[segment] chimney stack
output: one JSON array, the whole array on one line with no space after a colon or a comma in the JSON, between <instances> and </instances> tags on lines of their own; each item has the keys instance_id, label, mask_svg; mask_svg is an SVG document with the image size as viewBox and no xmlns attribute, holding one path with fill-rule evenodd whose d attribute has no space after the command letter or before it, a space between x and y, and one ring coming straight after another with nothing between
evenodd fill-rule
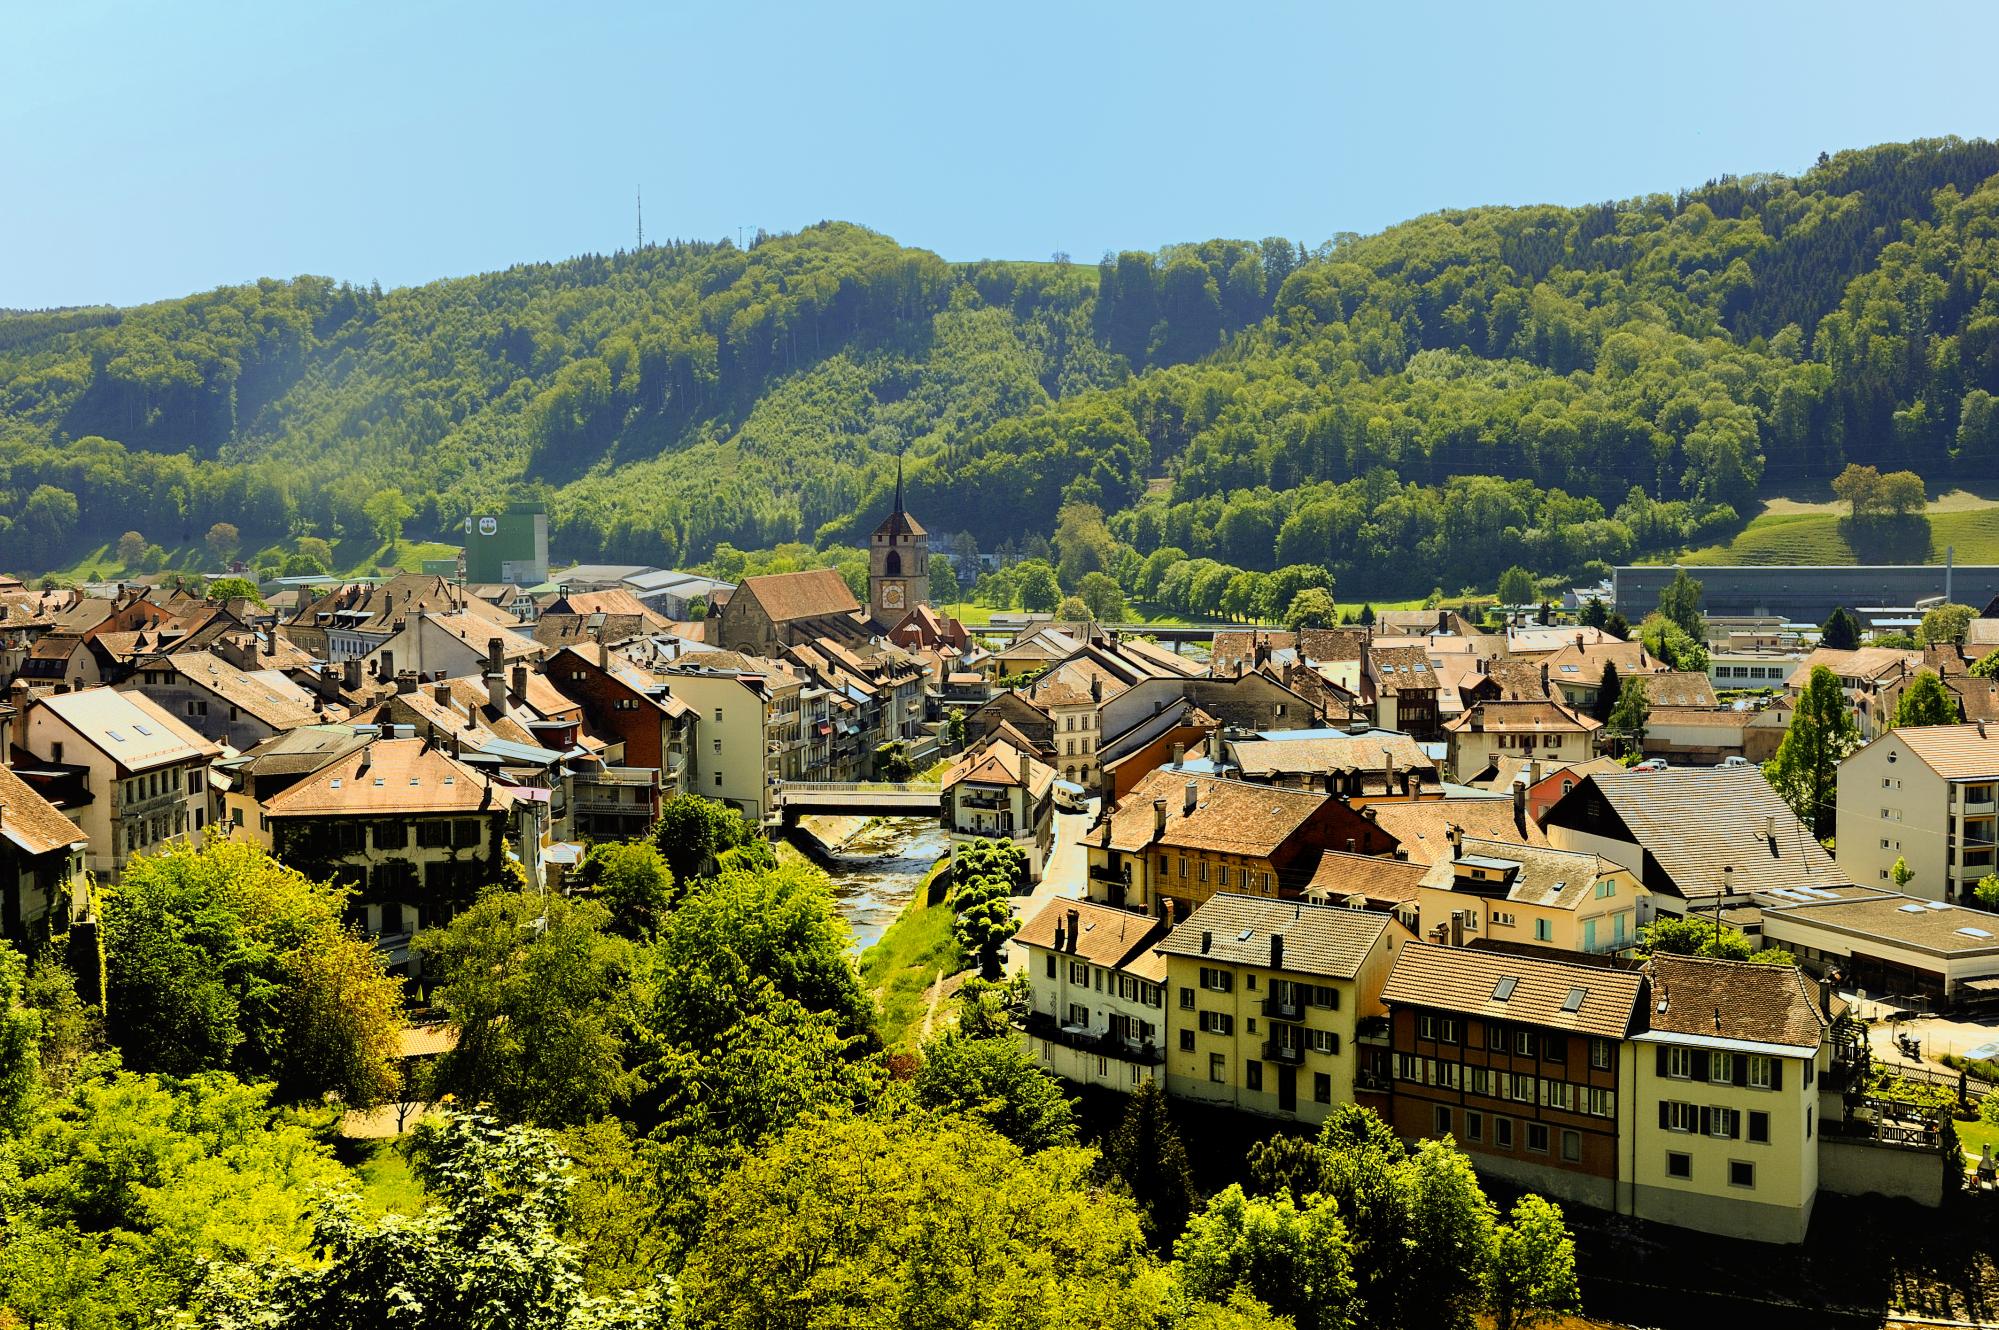
<instances>
[{"instance_id":1,"label":"chimney stack","mask_svg":"<svg viewBox=\"0 0 1999 1330\"><path fill-rule=\"evenodd\" d=\"M1274 970L1282 970L1284 962L1284 940L1281 934L1273 932L1270 938L1270 967Z\"/></svg>"},{"instance_id":2,"label":"chimney stack","mask_svg":"<svg viewBox=\"0 0 1999 1330\"><path fill-rule=\"evenodd\" d=\"M1066 918L1068 933L1068 950L1074 952L1078 948L1080 928L1079 924L1080 920L1079 911L1073 907L1066 911Z\"/></svg>"},{"instance_id":3,"label":"chimney stack","mask_svg":"<svg viewBox=\"0 0 1999 1330\"><path fill-rule=\"evenodd\" d=\"M1184 743L1174 743L1171 747L1171 754L1170 765L1175 769L1182 767L1184 752Z\"/></svg>"},{"instance_id":4,"label":"chimney stack","mask_svg":"<svg viewBox=\"0 0 1999 1330\"><path fill-rule=\"evenodd\" d=\"M447 681L440 678L433 685L433 699L440 708L448 708L451 703L450 689Z\"/></svg>"},{"instance_id":5,"label":"chimney stack","mask_svg":"<svg viewBox=\"0 0 1999 1330\"><path fill-rule=\"evenodd\" d=\"M1392 750L1383 748L1385 766L1384 771L1384 783L1383 788L1385 794L1392 794L1396 783L1396 768Z\"/></svg>"},{"instance_id":6,"label":"chimney stack","mask_svg":"<svg viewBox=\"0 0 1999 1330\"><path fill-rule=\"evenodd\" d=\"M1018 774L1021 785L1031 792L1032 778L1032 756L1024 752L1019 754Z\"/></svg>"},{"instance_id":7,"label":"chimney stack","mask_svg":"<svg viewBox=\"0 0 1999 1330\"><path fill-rule=\"evenodd\" d=\"M1198 806L1199 796L1199 782L1192 780L1185 782L1183 816L1191 816Z\"/></svg>"},{"instance_id":8,"label":"chimney stack","mask_svg":"<svg viewBox=\"0 0 1999 1330\"><path fill-rule=\"evenodd\" d=\"M1154 819L1154 839L1162 838L1165 832L1167 819L1167 801L1163 798L1158 798L1153 801Z\"/></svg>"},{"instance_id":9,"label":"chimney stack","mask_svg":"<svg viewBox=\"0 0 1999 1330\"><path fill-rule=\"evenodd\" d=\"M351 692L358 692L362 682L362 661L357 657L346 659L343 663L342 675L345 688Z\"/></svg>"},{"instance_id":10,"label":"chimney stack","mask_svg":"<svg viewBox=\"0 0 1999 1330\"><path fill-rule=\"evenodd\" d=\"M511 669L511 696L515 705L524 705L526 700L528 671L525 663L516 663Z\"/></svg>"},{"instance_id":11,"label":"chimney stack","mask_svg":"<svg viewBox=\"0 0 1999 1330\"><path fill-rule=\"evenodd\" d=\"M1449 945L1461 948L1464 944L1464 933L1465 911L1455 911L1450 915L1449 926Z\"/></svg>"},{"instance_id":12,"label":"chimney stack","mask_svg":"<svg viewBox=\"0 0 1999 1330\"><path fill-rule=\"evenodd\" d=\"M1090 692L1093 703L1100 703L1102 699L1103 689L1101 676L1093 676L1091 680Z\"/></svg>"},{"instance_id":13,"label":"chimney stack","mask_svg":"<svg viewBox=\"0 0 1999 1330\"><path fill-rule=\"evenodd\" d=\"M1211 931L1204 930L1201 935L1201 954L1208 954L1212 949L1213 936Z\"/></svg>"},{"instance_id":14,"label":"chimney stack","mask_svg":"<svg viewBox=\"0 0 1999 1330\"><path fill-rule=\"evenodd\" d=\"M1515 823L1518 832L1524 840L1527 835L1526 787L1516 781L1512 787Z\"/></svg>"},{"instance_id":15,"label":"chimney stack","mask_svg":"<svg viewBox=\"0 0 1999 1330\"><path fill-rule=\"evenodd\" d=\"M1460 855L1462 851L1462 843L1463 835L1461 826L1453 822L1448 828L1448 836L1454 856Z\"/></svg>"},{"instance_id":16,"label":"chimney stack","mask_svg":"<svg viewBox=\"0 0 1999 1330\"><path fill-rule=\"evenodd\" d=\"M503 642L500 637L495 636L489 638L487 645L487 673L500 673L504 667Z\"/></svg>"},{"instance_id":17,"label":"chimney stack","mask_svg":"<svg viewBox=\"0 0 1999 1330\"><path fill-rule=\"evenodd\" d=\"M1545 660L1541 663L1539 672L1541 685L1544 695L1549 694L1550 679L1548 666Z\"/></svg>"},{"instance_id":18,"label":"chimney stack","mask_svg":"<svg viewBox=\"0 0 1999 1330\"><path fill-rule=\"evenodd\" d=\"M395 692L400 696L413 694L417 691L418 681L414 671L404 671L396 675L395 682Z\"/></svg>"},{"instance_id":19,"label":"chimney stack","mask_svg":"<svg viewBox=\"0 0 1999 1330\"><path fill-rule=\"evenodd\" d=\"M1542 777L1542 764L1540 758L1534 758L1529 760L1528 769L1528 782L1530 786L1538 784Z\"/></svg>"}]
</instances>

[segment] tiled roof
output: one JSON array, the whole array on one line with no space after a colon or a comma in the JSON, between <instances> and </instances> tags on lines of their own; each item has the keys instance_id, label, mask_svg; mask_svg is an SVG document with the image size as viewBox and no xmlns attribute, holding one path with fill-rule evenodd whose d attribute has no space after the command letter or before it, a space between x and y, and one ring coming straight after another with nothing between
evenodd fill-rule
<instances>
[{"instance_id":1,"label":"tiled roof","mask_svg":"<svg viewBox=\"0 0 1999 1330\"><path fill-rule=\"evenodd\" d=\"M1595 883L1618 868L1595 855L1521 845L1515 842L1469 837L1463 839L1457 858L1505 861L1519 866L1505 896L1509 901L1571 911L1590 898ZM1448 888L1455 879L1456 865L1451 859L1432 865L1423 885Z\"/></svg>"},{"instance_id":2,"label":"tiled roof","mask_svg":"<svg viewBox=\"0 0 1999 1330\"><path fill-rule=\"evenodd\" d=\"M1210 657L1211 667L1218 673L1233 673L1236 663L1253 664L1256 647L1260 644L1274 651L1295 648L1298 644L1297 635L1291 632L1271 630L1223 630L1215 633L1211 646Z\"/></svg>"},{"instance_id":3,"label":"tiled roof","mask_svg":"<svg viewBox=\"0 0 1999 1330\"><path fill-rule=\"evenodd\" d=\"M1648 703L1655 708L1668 707L1711 707L1717 705L1716 695L1708 675L1700 672L1686 671L1668 671L1641 676Z\"/></svg>"},{"instance_id":4,"label":"tiled roof","mask_svg":"<svg viewBox=\"0 0 1999 1330\"><path fill-rule=\"evenodd\" d=\"M370 741L347 726L308 725L273 736L254 746L240 757L225 764L229 769L243 771L254 776L276 776L309 773L345 752L351 751Z\"/></svg>"},{"instance_id":5,"label":"tiled roof","mask_svg":"<svg viewBox=\"0 0 1999 1330\"><path fill-rule=\"evenodd\" d=\"M1590 733L1602 728L1602 723L1554 700L1483 700L1470 708L1460 717L1448 723L1445 728L1456 733L1492 732L1515 733Z\"/></svg>"},{"instance_id":6,"label":"tiled roof","mask_svg":"<svg viewBox=\"0 0 1999 1330\"><path fill-rule=\"evenodd\" d=\"M1326 851L1316 864L1304 892L1306 899L1339 902L1352 895L1361 895L1374 905L1414 902L1418 897L1418 889L1426 873L1423 863L1337 851Z\"/></svg>"},{"instance_id":7,"label":"tiled roof","mask_svg":"<svg viewBox=\"0 0 1999 1330\"><path fill-rule=\"evenodd\" d=\"M1119 803L1103 825L1089 833L1090 843L1125 851L1139 851L1154 844L1265 858L1291 838L1326 801L1326 795L1201 775L1164 766L1146 774ZM1167 816L1164 837L1155 837L1154 799L1165 799ZM1192 786L1197 799L1192 812L1187 811L1186 790Z\"/></svg>"},{"instance_id":8,"label":"tiled roof","mask_svg":"<svg viewBox=\"0 0 1999 1330\"><path fill-rule=\"evenodd\" d=\"M472 768L452 759L447 753L420 739L379 739L363 748L338 758L275 797L264 807L269 816L306 816L471 813L509 806L512 797Z\"/></svg>"},{"instance_id":9,"label":"tiled roof","mask_svg":"<svg viewBox=\"0 0 1999 1330\"><path fill-rule=\"evenodd\" d=\"M1547 845L1546 835L1530 816L1523 832L1516 822L1512 799L1503 797L1425 799L1412 802L1393 801L1371 804L1368 809L1378 827L1392 835L1409 859L1427 865L1451 858L1452 850L1449 832L1454 825L1468 835L1535 845Z\"/></svg>"},{"instance_id":10,"label":"tiled roof","mask_svg":"<svg viewBox=\"0 0 1999 1330\"><path fill-rule=\"evenodd\" d=\"M533 625L532 636L538 644L554 649L583 644L593 644L599 640L615 645L646 635L654 626L643 616L635 614L577 614L556 613L541 615Z\"/></svg>"},{"instance_id":11,"label":"tiled roof","mask_svg":"<svg viewBox=\"0 0 1999 1330\"><path fill-rule=\"evenodd\" d=\"M1535 626L1508 628L1507 635L1507 651L1514 656L1536 656L1554 653L1574 645L1579 635L1584 639L1584 646L1621 641L1602 629L1586 626Z\"/></svg>"},{"instance_id":12,"label":"tiled roof","mask_svg":"<svg viewBox=\"0 0 1999 1330\"><path fill-rule=\"evenodd\" d=\"M1368 653L1369 673L1376 679L1378 688L1390 691L1432 691L1440 686L1426 650L1418 646L1392 647L1372 646Z\"/></svg>"},{"instance_id":13,"label":"tiled roof","mask_svg":"<svg viewBox=\"0 0 1999 1330\"><path fill-rule=\"evenodd\" d=\"M1735 892L1832 885L1850 880L1754 766L1733 768L1671 768L1666 771L1598 773L1563 797L1563 802L1601 797L1614 810L1640 846L1650 853L1686 899L1721 894L1725 867ZM1765 839L1766 819L1776 834Z\"/></svg>"},{"instance_id":14,"label":"tiled roof","mask_svg":"<svg viewBox=\"0 0 1999 1330\"><path fill-rule=\"evenodd\" d=\"M1810 984L1798 967L1660 954L1648 961L1653 994L1647 1020L1652 1031L1813 1048L1822 1043L1828 1023Z\"/></svg>"},{"instance_id":15,"label":"tiled roof","mask_svg":"<svg viewBox=\"0 0 1999 1330\"><path fill-rule=\"evenodd\" d=\"M1864 647L1848 650L1820 647L1807 654L1788 678L1787 686L1793 689L1803 689L1814 667L1822 665L1843 678L1878 679L1889 674L1897 674L1921 661L1922 652L1886 647Z\"/></svg>"},{"instance_id":16,"label":"tiled roof","mask_svg":"<svg viewBox=\"0 0 1999 1330\"><path fill-rule=\"evenodd\" d=\"M1398 775L1412 771L1436 775L1436 765L1415 739L1404 733L1372 733L1357 735L1287 739L1282 737L1241 740L1228 745L1234 759L1247 777L1336 772L1383 772L1391 762Z\"/></svg>"},{"instance_id":17,"label":"tiled roof","mask_svg":"<svg viewBox=\"0 0 1999 1330\"><path fill-rule=\"evenodd\" d=\"M1045 793L1056 777L1055 769L1008 743L989 737L983 744L966 753L942 775L939 788L947 791L962 782L969 781L987 785L1019 786L1022 759L1026 757L1028 765L1028 791L1031 798L1039 799Z\"/></svg>"},{"instance_id":18,"label":"tiled roof","mask_svg":"<svg viewBox=\"0 0 1999 1330\"><path fill-rule=\"evenodd\" d=\"M1654 706L1648 712L1647 725L1654 729L1668 726L1712 728L1739 731L1755 718L1756 712L1720 707L1673 706Z\"/></svg>"},{"instance_id":19,"label":"tiled roof","mask_svg":"<svg viewBox=\"0 0 1999 1330\"><path fill-rule=\"evenodd\" d=\"M1669 666L1649 656L1640 642L1611 640L1588 643L1579 631L1577 637L1536 664L1546 664L1550 680L1592 687L1599 683L1606 663L1614 665L1620 677L1667 671Z\"/></svg>"},{"instance_id":20,"label":"tiled roof","mask_svg":"<svg viewBox=\"0 0 1999 1330\"><path fill-rule=\"evenodd\" d=\"M1013 940L1026 945L1055 949L1058 928L1063 934L1061 951L1100 966L1128 968L1134 957L1150 957L1153 947L1166 936L1167 925L1149 916L1083 900L1054 899L1023 924ZM1074 935L1069 931L1068 916L1073 912L1078 917Z\"/></svg>"},{"instance_id":21,"label":"tiled roof","mask_svg":"<svg viewBox=\"0 0 1999 1330\"><path fill-rule=\"evenodd\" d=\"M1401 949L1381 996L1385 1003L1455 1012L1467 1016L1510 1021L1618 1040L1643 1027L1644 976L1636 972L1512 952L1411 942Z\"/></svg>"},{"instance_id":22,"label":"tiled roof","mask_svg":"<svg viewBox=\"0 0 1999 1330\"><path fill-rule=\"evenodd\" d=\"M773 623L827 616L855 614L861 608L837 569L822 568L790 573L748 577L741 582L735 597L747 594L753 597Z\"/></svg>"},{"instance_id":23,"label":"tiled roof","mask_svg":"<svg viewBox=\"0 0 1999 1330\"><path fill-rule=\"evenodd\" d=\"M1219 893L1197 908L1189 918L1174 928L1158 947L1165 954L1334 978L1354 978L1393 921L1384 913L1226 893ZM1282 965L1272 967L1271 937L1283 937ZM1210 944L1203 949L1204 935Z\"/></svg>"},{"instance_id":24,"label":"tiled roof","mask_svg":"<svg viewBox=\"0 0 1999 1330\"><path fill-rule=\"evenodd\" d=\"M1357 662L1363 659L1370 637L1369 629L1359 627L1305 629L1298 635L1297 646L1300 656L1308 662Z\"/></svg>"},{"instance_id":25,"label":"tiled roof","mask_svg":"<svg viewBox=\"0 0 1999 1330\"><path fill-rule=\"evenodd\" d=\"M85 832L6 766L0 766L0 834L26 855L37 856L63 850L86 842Z\"/></svg>"},{"instance_id":26,"label":"tiled roof","mask_svg":"<svg viewBox=\"0 0 1999 1330\"><path fill-rule=\"evenodd\" d=\"M184 677L275 730L289 729L312 722L318 715L314 696L275 668L246 673L213 652L182 652L166 658Z\"/></svg>"},{"instance_id":27,"label":"tiled roof","mask_svg":"<svg viewBox=\"0 0 1999 1330\"><path fill-rule=\"evenodd\" d=\"M1999 776L1999 726L1971 723L1949 726L1905 726L1892 731L1922 761L1944 779L1974 779Z\"/></svg>"},{"instance_id":28,"label":"tiled roof","mask_svg":"<svg viewBox=\"0 0 1999 1330\"><path fill-rule=\"evenodd\" d=\"M165 764L216 755L220 747L196 733L142 694L101 687L43 697L38 703L128 772L146 771Z\"/></svg>"}]
</instances>

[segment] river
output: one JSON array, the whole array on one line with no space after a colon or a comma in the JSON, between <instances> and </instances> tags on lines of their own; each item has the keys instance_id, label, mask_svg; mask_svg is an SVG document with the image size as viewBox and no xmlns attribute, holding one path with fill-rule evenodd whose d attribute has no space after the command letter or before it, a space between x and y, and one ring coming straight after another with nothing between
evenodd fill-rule
<instances>
[{"instance_id":1,"label":"river","mask_svg":"<svg viewBox=\"0 0 1999 1330\"><path fill-rule=\"evenodd\" d=\"M856 953L872 945L895 919L935 863L949 851L949 837L935 818L846 818L807 816L790 836L793 843L826 870L832 881L837 910L852 928Z\"/></svg>"}]
</instances>

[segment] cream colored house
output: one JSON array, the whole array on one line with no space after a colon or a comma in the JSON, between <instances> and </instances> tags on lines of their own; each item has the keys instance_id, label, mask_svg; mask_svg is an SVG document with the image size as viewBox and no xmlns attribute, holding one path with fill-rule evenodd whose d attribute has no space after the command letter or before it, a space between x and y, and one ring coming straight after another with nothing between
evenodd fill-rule
<instances>
[{"instance_id":1,"label":"cream colored house","mask_svg":"<svg viewBox=\"0 0 1999 1330\"><path fill-rule=\"evenodd\" d=\"M1021 1034L1028 1048L1050 1072L1072 1082L1125 1091L1159 1075L1166 1045L1165 958L1155 949L1168 933L1165 925L1141 915L1086 901L1057 899L1026 922L1010 944L1024 953L1030 999Z\"/></svg>"},{"instance_id":2,"label":"cream colored house","mask_svg":"<svg viewBox=\"0 0 1999 1330\"><path fill-rule=\"evenodd\" d=\"M1420 934L1424 939L1464 943L1482 938L1494 942L1524 942L1566 951L1607 954L1635 946L1644 889L1631 871L1591 853L1578 853L1456 835L1453 856L1432 866L1419 887Z\"/></svg>"},{"instance_id":3,"label":"cream colored house","mask_svg":"<svg viewBox=\"0 0 1999 1330\"><path fill-rule=\"evenodd\" d=\"M1208 900L1159 944L1167 967L1169 1041L1166 1052L1167 1090L1178 1097L1311 1124L1322 1121L1333 1105L1353 1100L1362 1051L1357 1045L1358 1024L1386 1012L1380 994L1399 948L1414 937L1389 914L1223 893Z\"/></svg>"},{"instance_id":4,"label":"cream colored house","mask_svg":"<svg viewBox=\"0 0 1999 1330\"><path fill-rule=\"evenodd\" d=\"M1039 882L1053 839L1055 770L1000 737L989 737L954 763L941 779L944 824L949 833L954 867L961 847L988 839L1010 840L1027 857L1029 882Z\"/></svg>"},{"instance_id":5,"label":"cream colored house","mask_svg":"<svg viewBox=\"0 0 1999 1330\"><path fill-rule=\"evenodd\" d=\"M1830 1023L1810 985L1797 968L1659 954L1651 960L1649 1028L1633 1036L1637 1056L1625 1058L1635 1083L1625 1094L1631 1209L1635 1216L1734 1238L1779 1243L1803 1241L1819 1187L1819 1075L1831 1065Z\"/></svg>"},{"instance_id":6,"label":"cream colored house","mask_svg":"<svg viewBox=\"0 0 1999 1330\"><path fill-rule=\"evenodd\" d=\"M1999 725L1963 724L1946 726L1896 728L1852 753L1840 764L1837 791L1838 834L1836 842L1839 864L1855 884L1893 886L1893 864L1901 858L1914 875L1898 889L1932 900L1964 900L1980 879L1995 872L1995 840L1999 840Z\"/></svg>"},{"instance_id":7,"label":"cream colored house","mask_svg":"<svg viewBox=\"0 0 1999 1330\"><path fill-rule=\"evenodd\" d=\"M198 844L208 819L206 768L221 750L140 693L96 688L39 698L16 717L15 744L41 763L71 771L80 779L83 799L63 810L88 837L87 866L102 878L116 878L131 856L186 837Z\"/></svg>"},{"instance_id":8,"label":"cream colored house","mask_svg":"<svg viewBox=\"0 0 1999 1330\"><path fill-rule=\"evenodd\" d=\"M782 780L800 773L784 769L786 758L802 751L803 679L775 661L728 652L692 653L657 672L669 694L695 711L686 785L688 792L730 804L759 825L776 817L778 788Z\"/></svg>"},{"instance_id":9,"label":"cream colored house","mask_svg":"<svg viewBox=\"0 0 1999 1330\"><path fill-rule=\"evenodd\" d=\"M1479 701L1445 726L1450 754L1450 770L1461 776L1477 775L1499 758L1535 757L1546 763L1573 764L1593 757L1602 723L1559 702L1537 699Z\"/></svg>"}]
</instances>

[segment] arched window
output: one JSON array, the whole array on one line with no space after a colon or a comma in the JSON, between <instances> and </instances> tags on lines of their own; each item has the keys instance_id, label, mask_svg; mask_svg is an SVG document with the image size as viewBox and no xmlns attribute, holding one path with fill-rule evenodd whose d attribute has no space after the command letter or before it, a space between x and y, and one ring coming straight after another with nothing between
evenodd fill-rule
<instances>
[{"instance_id":1,"label":"arched window","mask_svg":"<svg viewBox=\"0 0 1999 1330\"><path fill-rule=\"evenodd\" d=\"M898 552L891 550L886 555L884 567L885 574L889 576L901 576L901 560Z\"/></svg>"}]
</instances>

